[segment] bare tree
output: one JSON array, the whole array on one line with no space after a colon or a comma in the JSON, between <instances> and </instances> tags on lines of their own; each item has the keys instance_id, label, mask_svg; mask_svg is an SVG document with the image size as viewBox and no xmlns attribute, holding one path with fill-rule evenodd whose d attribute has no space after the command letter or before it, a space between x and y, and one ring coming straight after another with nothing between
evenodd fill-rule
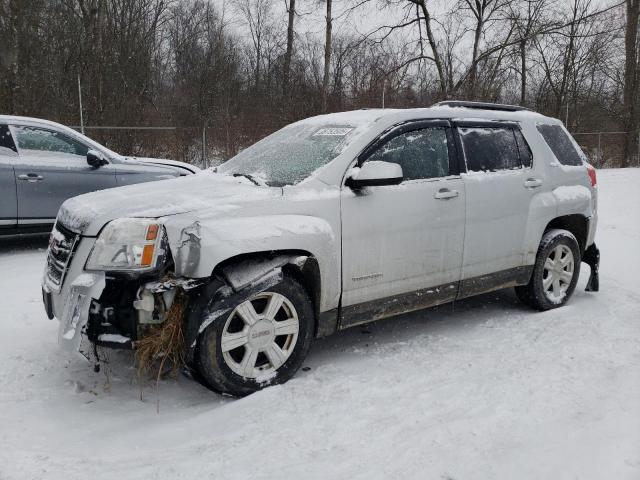
<instances>
[{"instance_id":1,"label":"bare tree","mask_svg":"<svg viewBox=\"0 0 640 480\"><path fill-rule=\"evenodd\" d=\"M294 22L296 13L295 6L295 0L289 0L287 8L288 17L287 32L287 43L283 68L283 91L286 96L289 87L289 83L292 57L293 53L294 33Z\"/></svg>"},{"instance_id":2,"label":"bare tree","mask_svg":"<svg viewBox=\"0 0 640 480\"><path fill-rule=\"evenodd\" d=\"M626 132L622 166L628 166L631 158L634 152L640 155L639 147L637 143L637 139L640 135L639 129L640 125L639 114L638 109L639 105L638 98L638 83L640 78L639 63L638 58L639 52L638 31L640 19L640 0L626 0L625 49L624 82L623 100L624 104L624 126Z\"/></svg>"},{"instance_id":3,"label":"bare tree","mask_svg":"<svg viewBox=\"0 0 640 480\"><path fill-rule=\"evenodd\" d=\"M523 0L518 2L513 2L509 5L511 17L515 25L516 29L518 42L517 47L519 64L520 86L520 105L527 105L527 80L528 74L527 55L531 41L537 31L549 26L546 22L543 14L548 3L548 0Z\"/></svg>"},{"instance_id":4,"label":"bare tree","mask_svg":"<svg viewBox=\"0 0 640 480\"><path fill-rule=\"evenodd\" d=\"M249 31L254 53L254 87L258 90L260 89L261 73L264 61L264 53L266 37L271 34L272 26L272 18L271 14L272 4L272 0L237 0L236 5Z\"/></svg>"},{"instance_id":5,"label":"bare tree","mask_svg":"<svg viewBox=\"0 0 640 480\"><path fill-rule=\"evenodd\" d=\"M478 73L478 64L480 60L481 39L486 32L488 25L495 21L497 16L501 14L507 5L510 5L511 0L461 0L460 4L461 8L469 10L472 13L474 21L473 30L473 44L469 70L467 76L467 97L474 98L476 94L476 84Z\"/></svg>"},{"instance_id":6,"label":"bare tree","mask_svg":"<svg viewBox=\"0 0 640 480\"><path fill-rule=\"evenodd\" d=\"M563 13L559 11L554 12L556 16L561 18L562 28L557 28L545 35L536 38L535 43L544 77L542 85L545 95L552 98L551 113L558 118L569 109L571 102L575 105L577 98L589 91L593 70L598 67L597 62L602 62L603 55L597 55L601 50L609 48L612 43L611 33L606 22L607 18L601 15L594 15L593 0L572 0L569 11L563 14L567 16L562 18Z\"/></svg>"},{"instance_id":7,"label":"bare tree","mask_svg":"<svg viewBox=\"0 0 640 480\"><path fill-rule=\"evenodd\" d=\"M327 112L327 106L328 86L330 78L331 55L332 51L332 6L332 0L326 0L326 18L324 58L324 66L321 99L322 97L321 112Z\"/></svg>"},{"instance_id":8,"label":"bare tree","mask_svg":"<svg viewBox=\"0 0 640 480\"><path fill-rule=\"evenodd\" d=\"M21 12L21 2L18 0L3 0L0 4L0 38L5 46L0 53L0 66L5 73L0 80L0 91L5 99L2 106L8 111L14 111L19 110L18 103L19 90L18 75L19 59L18 36L18 23Z\"/></svg>"},{"instance_id":9,"label":"bare tree","mask_svg":"<svg viewBox=\"0 0 640 480\"><path fill-rule=\"evenodd\" d=\"M640 112L638 102L638 0L611 0L607 6L598 0L463 0L448 3L431 0L349 0L354 17L373 4L384 9L383 17L399 19L357 35L350 19L331 2L322 5L323 20L315 20L325 35L318 37L316 27L306 32L295 24L303 14L300 2L285 0L286 16L276 11L274 0L231 0L236 14L231 28L225 19L225 3L209 0L0 0L0 106L3 112L40 116L73 124L78 120L77 73L81 73L85 117L93 124L183 126L173 135L155 136L130 132L90 131L113 148L131 154L166 155L186 160L224 159L290 121L324 112L381 106L383 93L386 107L427 106L443 98L470 98L525 103L544 113L563 117L569 105L572 128L629 130L624 158L634 155ZM617 142L614 158L622 158L623 142ZM206 152L202 148L202 132L206 132Z\"/></svg>"},{"instance_id":10,"label":"bare tree","mask_svg":"<svg viewBox=\"0 0 640 480\"><path fill-rule=\"evenodd\" d=\"M444 98L448 97L449 91L447 79L438 44L435 38L432 23L432 16L430 11L426 4L426 0L408 0L418 6L417 20L419 25L420 20L424 21L424 26L427 39L432 55L428 56L424 55L422 49L419 59L425 59L433 61L437 69L441 96ZM421 13L423 17L419 17Z\"/></svg>"}]
</instances>

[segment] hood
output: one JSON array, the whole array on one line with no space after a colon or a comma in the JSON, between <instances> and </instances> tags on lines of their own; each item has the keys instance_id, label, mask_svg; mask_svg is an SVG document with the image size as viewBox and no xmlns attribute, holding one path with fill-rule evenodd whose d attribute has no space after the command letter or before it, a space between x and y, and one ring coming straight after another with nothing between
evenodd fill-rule
<instances>
[{"instance_id":1,"label":"hood","mask_svg":"<svg viewBox=\"0 0 640 480\"><path fill-rule=\"evenodd\" d=\"M150 164L152 165L168 167L175 171L177 169L182 175L186 172L193 173L197 173L203 170L195 165L179 161L168 159L164 159L145 157L125 157L126 161L132 161L138 163Z\"/></svg>"},{"instance_id":2,"label":"hood","mask_svg":"<svg viewBox=\"0 0 640 480\"><path fill-rule=\"evenodd\" d=\"M116 218L133 217L160 217L198 211L208 216L225 213L241 208L243 204L265 201L265 199L282 196L282 189L278 187L259 187L242 177L233 177L206 171L199 174L167 180L139 184L103 190L74 197L64 202L58 213L57 221L72 231L90 236L97 235L100 229L108 222Z\"/></svg>"}]
</instances>

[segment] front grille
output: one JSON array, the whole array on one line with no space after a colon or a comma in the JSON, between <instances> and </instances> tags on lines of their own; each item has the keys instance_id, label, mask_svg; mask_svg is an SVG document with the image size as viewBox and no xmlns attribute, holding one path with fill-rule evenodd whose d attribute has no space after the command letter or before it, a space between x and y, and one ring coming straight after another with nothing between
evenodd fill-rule
<instances>
[{"instance_id":1,"label":"front grille","mask_svg":"<svg viewBox=\"0 0 640 480\"><path fill-rule=\"evenodd\" d=\"M51 234L48 251L47 262L47 277L51 285L61 288L66 272L72 258L79 235L74 233L60 225L56 224Z\"/></svg>"}]
</instances>

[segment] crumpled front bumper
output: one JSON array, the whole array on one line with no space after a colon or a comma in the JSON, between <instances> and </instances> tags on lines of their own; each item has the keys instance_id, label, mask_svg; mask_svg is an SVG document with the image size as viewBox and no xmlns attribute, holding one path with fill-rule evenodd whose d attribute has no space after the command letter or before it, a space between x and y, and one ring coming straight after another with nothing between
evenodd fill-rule
<instances>
[{"instance_id":1,"label":"crumpled front bumper","mask_svg":"<svg viewBox=\"0 0 640 480\"><path fill-rule=\"evenodd\" d=\"M66 272L64 282L60 288L52 284L44 273L42 284L43 298L47 314L50 318L54 317L59 320L58 341L62 348L70 352L79 352L84 331L88 321L92 299L99 299L105 287L106 283L104 272L84 272L84 265L96 239L82 237Z\"/></svg>"},{"instance_id":2,"label":"crumpled front bumper","mask_svg":"<svg viewBox=\"0 0 640 480\"><path fill-rule=\"evenodd\" d=\"M61 347L66 350L71 352L75 352L79 351L83 333L88 321L92 299L99 299L105 285L105 276L104 272L94 272L92 273L85 273L76 278L71 284L67 296L64 300L63 312L60 321L58 333L58 341Z\"/></svg>"}]
</instances>

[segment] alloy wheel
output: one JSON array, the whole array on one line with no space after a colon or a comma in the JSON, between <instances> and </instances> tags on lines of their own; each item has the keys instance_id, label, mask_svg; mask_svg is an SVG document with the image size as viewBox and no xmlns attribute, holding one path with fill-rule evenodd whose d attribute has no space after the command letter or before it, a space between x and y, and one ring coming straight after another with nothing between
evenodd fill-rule
<instances>
[{"instance_id":1,"label":"alloy wheel","mask_svg":"<svg viewBox=\"0 0 640 480\"><path fill-rule=\"evenodd\" d=\"M262 292L237 306L231 313L227 319L220 340L223 359L227 366L235 373L245 378L254 379L269 376L282 366L291 355L295 348L299 330L299 322L298 315L291 301L283 295L273 292Z\"/></svg>"},{"instance_id":2,"label":"alloy wheel","mask_svg":"<svg viewBox=\"0 0 640 480\"><path fill-rule=\"evenodd\" d=\"M552 302L556 303L560 303L566 295L573 278L575 265L573 253L567 245L559 244L550 252L544 264L543 277L542 283L545 296Z\"/></svg>"}]
</instances>

